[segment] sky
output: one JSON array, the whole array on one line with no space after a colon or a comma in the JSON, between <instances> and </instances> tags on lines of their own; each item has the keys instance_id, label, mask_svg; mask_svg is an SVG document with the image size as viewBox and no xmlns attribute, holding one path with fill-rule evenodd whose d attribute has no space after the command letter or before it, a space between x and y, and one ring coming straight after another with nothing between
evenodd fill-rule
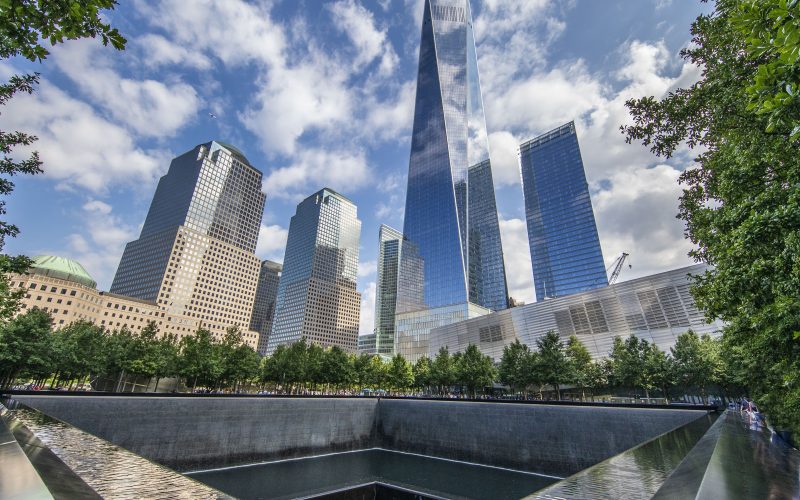
<instances>
[{"instance_id":1,"label":"sky","mask_svg":"<svg viewBox=\"0 0 800 500\"><path fill-rule=\"evenodd\" d=\"M265 208L256 253L261 258L282 262L290 220L298 201L327 186L355 200L362 223L358 289L362 292L361 334L373 330L378 228L383 222L402 231L423 0L192 0L133 0L104 15L129 41L122 53L93 40L70 41L54 48L42 64L18 58L0 61L0 80L22 72L40 72L41 82L34 94L15 97L0 109L0 130L22 130L39 136L32 148L16 148L18 157L36 149L44 162L44 173L34 177L15 177L16 189L7 200L7 219L21 228L19 237L7 241L4 251L12 254L65 256L79 261L106 291L110 286L125 244L138 237L157 183L174 157L212 139L235 144L264 175ZM654 157L644 146L627 144L618 128L630 121L624 101L647 95L659 97L697 81L701 71L677 55L690 41L689 24L709 6L693 0L571 0L472 0L475 38L510 296L528 303L535 300L517 153L517 145L574 119L607 267L624 251L631 254L619 282L691 264L681 222L677 217L680 172L692 165L692 152L684 149L667 161Z\"/></svg>"}]
</instances>

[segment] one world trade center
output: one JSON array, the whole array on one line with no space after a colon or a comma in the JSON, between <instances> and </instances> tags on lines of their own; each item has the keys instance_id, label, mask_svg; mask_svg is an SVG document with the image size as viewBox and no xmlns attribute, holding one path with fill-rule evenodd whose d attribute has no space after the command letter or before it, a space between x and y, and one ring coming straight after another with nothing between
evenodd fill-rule
<instances>
[{"instance_id":1,"label":"one world trade center","mask_svg":"<svg viewBox=\"0 0 800 500\"><path fill-rule=\"evenodd\" d=\"M427 353L430 329L507 308L508 295L483 107L479 81L469 0L426 0L422 28L417 86L404 224L404 249L400 261L395 328L395 344L397 351L413 362Z\"/></svg>"}]
</instances>

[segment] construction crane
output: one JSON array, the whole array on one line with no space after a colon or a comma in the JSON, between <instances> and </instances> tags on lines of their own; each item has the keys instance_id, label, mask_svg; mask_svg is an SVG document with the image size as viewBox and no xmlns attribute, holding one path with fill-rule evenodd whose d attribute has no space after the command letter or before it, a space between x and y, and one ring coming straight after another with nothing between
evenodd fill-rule
<instances>
[{"instance_id":1,"label":"construction crane","mask_svg":"<svg viewBox=\"0 0 800 500\"><path fill-rule=\"evenodd\" d=\"M608 284L611 285L615 283L618 278L623 266L626 259L630 254L623 252L614 262L609 268L609 269L613 268L613 271L611 273ZM633 267L629 263L629 268Z\"/></svg>"}]
</instances>

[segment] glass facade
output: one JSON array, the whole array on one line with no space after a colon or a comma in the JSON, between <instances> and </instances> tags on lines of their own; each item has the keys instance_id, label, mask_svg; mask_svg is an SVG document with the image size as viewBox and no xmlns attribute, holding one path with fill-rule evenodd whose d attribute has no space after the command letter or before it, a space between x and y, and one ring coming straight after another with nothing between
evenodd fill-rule
<instances>
[{"instance_id":1,"label":"glass facade","mask_svg":"<svg viewBox=\"0 0 800 500\"><path fill-rule=\"evenodd\" d=\"M397 301L397 294L399 265L403 241L403 234L387 225L381 225L379 232L379 250L377 272L375 311L375 353L390 355L394 354L394 326Z\"/></svg>"},{"instance_id":2,"label":"glass facade","mask_svg":"<svg viewBox=\"0 0 800 500\"><path fill-rule=\"evenodd\" d=\"M587 183L574 124L571 122L523 144L519 151L527 225L535 289L537 301L571 294L607 286L608 282Z\"/></svg>"},{"instance_id":3,"label":"glass facade","mask_svg":"<svg viewBox=\"0 0 800 500\"><path fill-rule=\"evenodd\" d=\"M413 129L403 234L413 251L403 251L401 255L397 313L419 316L422 310L457 307L461 319L467 316L469 302L492 310L507 308L507 292L488 145L473 35L469 0L426 0L424 6ZM424 343L427 332L424 327L414 328L414 337ZM413 321L417 326L431 323L427 321ZM408 357L410 353L399 350Z\"/></svg>"},{"instance_id":4,"label":"glass facade","mask_svg":"<svg viewBox=\"0 0 800 500\"><path fill-rule=\"evenodd\" d=\"M283 265L268 260L264 260L261 266L250 325L251 330L258 332L259 336L257 351L263 356L266 352L267 343L274 317L276 299Z\"/></svg>"},{"instance_id":5,"label":"glass facade","mask_svg":"<svg viewBox=\"0 0 800 500\"><path fill-rule=\"evenodd\" d=\"M356 289L361 225L355 204L340 194L326 188L309 197L298 205L295 215L291 219L282 274L278 288L275 317L267 345L266 353L272 353L278 345L294 343L304 337L309 341L325 346L337 345L350 352L356 352L360 314L360 294Z\"/></svg>"}]
</instances>

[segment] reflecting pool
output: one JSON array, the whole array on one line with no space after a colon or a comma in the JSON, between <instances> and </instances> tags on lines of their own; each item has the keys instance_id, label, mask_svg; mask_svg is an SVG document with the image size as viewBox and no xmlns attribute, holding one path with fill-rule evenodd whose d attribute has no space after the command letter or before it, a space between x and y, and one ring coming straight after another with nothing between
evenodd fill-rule
<instances>
[{"instance_id":1,"label":"reflecting pool","mask_svg":"<svg viewBox=\"0 0 800 500\"><path fill-rule=\"evenodd\" d=\"M192 478L241 499L285 499L317 496L329 492L349 489L361 485L377 482L435 497L484 499L511 499L522 498L555 482L559 478L379 449L366 450L229 468L186 473Z\"/></svg>"}]
</instances>

